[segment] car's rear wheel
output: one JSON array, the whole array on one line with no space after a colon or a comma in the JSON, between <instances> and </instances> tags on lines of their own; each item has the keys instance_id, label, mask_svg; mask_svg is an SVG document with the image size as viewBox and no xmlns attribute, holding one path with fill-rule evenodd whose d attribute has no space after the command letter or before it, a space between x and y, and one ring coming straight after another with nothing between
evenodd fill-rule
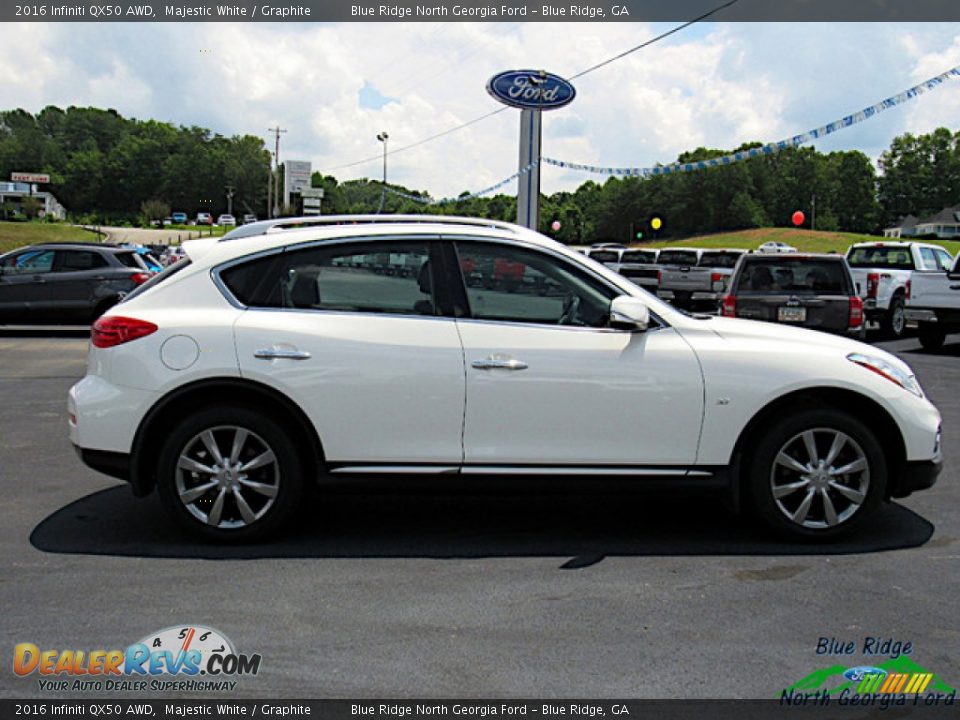
<instances>
[{"instance_id":1,"label":"car's rear wheel","mask_svg":"<svg viewBox=\"0 0 960 720\"><path fill-rule=\"evenodd\" d=\"M923 348L927 350L937 350L941 348L945 342L946 334L944 330L939 325L931 323L920 323L918 330L918 338Z\"/></svg>"},{"instance_id":2,"label":"car's rear wheel","mask_svg":"<svg viewBox=\"0 0 960 720\"><path fill-rule=\"evenodd\" d=\"M780 534L796 539L813 540L831 539L854 528L873 512L884 496L887 476L886 459L882 448L873 433L858 419L842 411L812 408L793 413L764 430L749 461L748 470L749 491L753 506L763 521Z\"/></svg>"},{"instance_id":3,"label":"car's rear wheel","mask_svg":"<svg viewBox=\"0 0 960 720\"><path fill-rule=\"evenodd\" d=\"M224 407L206 410L184 420L170 434L160 453L158 469L158 490L166 508L181 525L204 538L222 542L248 541L262 538L277 531L292 518L303 496L304 470L297 449L281 425L268 416L245 407Z\"/></svg>"}]
</instances>

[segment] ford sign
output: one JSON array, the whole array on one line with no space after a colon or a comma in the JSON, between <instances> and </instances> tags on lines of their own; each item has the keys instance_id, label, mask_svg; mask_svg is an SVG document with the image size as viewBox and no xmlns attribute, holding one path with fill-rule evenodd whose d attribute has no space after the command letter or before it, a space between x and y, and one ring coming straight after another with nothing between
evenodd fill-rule
<instances>
[{"instance_id":1,"label":"ford sign","mask_svg":"<svg viewBox=\"0 0 960 720\"><path fill-rule=\"evenodd\" d=\"M487 90L494 98L507 105L523 109L537 109L548 110L562 107L570 103L576 95L576 90L569 81L556 75L537 70L513 70L500 73L492 77L487 84Z\"/></svg>"}]
</instances>

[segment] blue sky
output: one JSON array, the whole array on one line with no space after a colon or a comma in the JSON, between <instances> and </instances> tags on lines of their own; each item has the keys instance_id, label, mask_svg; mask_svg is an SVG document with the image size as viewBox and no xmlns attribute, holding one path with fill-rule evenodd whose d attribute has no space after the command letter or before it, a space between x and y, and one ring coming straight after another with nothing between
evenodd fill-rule
<instances>
[{"instance_id":1,"label":"blue sky","mask_svg":"<svg viewBox=\"0 0 960 720\"><path fill-rule=\"evenodd\" d=\"M281 157L307 160L342 179L380 175L378 132L388 130L392 149L406 146L499 108L484 89L490 75L513 67L540 67L568 76L652 37L672 25L636 23L230 24L56 24L0 25L1 108L21 107L34 112L49 104L109 106L128 116L208 127L219 133L268 136L267 128L279 124L288 130L282 140ZM960 24L704 23L579 79L576 102L544 117L544 154L559 159L604 166L645 166L674 160L679 153L701 145L729 149L747 141L773 141L807 130L885 98L960 63ZM511 109L456 133L390 157L390 179L441 197L489 186L517 170L518 112ZM930 131L941 125L960 130L960 79L817 144L822 151L860 149L875 160L898 133ZM572 189L592 176L547 167L543 174L544 190Z\"/></svg>"}]
</instances>

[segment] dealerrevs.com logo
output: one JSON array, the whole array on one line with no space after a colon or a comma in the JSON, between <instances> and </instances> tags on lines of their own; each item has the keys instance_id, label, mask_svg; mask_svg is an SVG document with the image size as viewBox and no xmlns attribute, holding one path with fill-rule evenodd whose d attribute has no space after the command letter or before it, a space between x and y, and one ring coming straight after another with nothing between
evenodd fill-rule
<instances>
[{"instance_id":1,"label":"dealerrevs.com logo","mask_svg":"<svg viewBox=\"0 0 960 720\"><path fill-rule=\"evenodd\" d=\"M27 642L17 644L14 649L13 671L17 676L25 678L36 676L40 691L235 691L240 676L257 676L262 656L237 653L232 642L220 632L212 628L198 625L171 626L150 635L124 649L63 650L55 649L42 649L36 644Z\"/></svg>"}]
</instances>

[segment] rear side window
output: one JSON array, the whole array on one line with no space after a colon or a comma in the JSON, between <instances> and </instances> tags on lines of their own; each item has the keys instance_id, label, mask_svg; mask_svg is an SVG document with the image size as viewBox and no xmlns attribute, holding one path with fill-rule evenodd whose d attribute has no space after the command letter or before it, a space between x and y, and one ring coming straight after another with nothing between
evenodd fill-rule
<instances>
[{"instance_id":1,"label":"rear side window","mask_svg":"<svg viewBox=\"0 0 960 720\"><path fill-rule=\"evenodd\" d=\"M921 269L925 271L941 271L942 267L939 258L934 250L930 248L920 248L920 255L922 268Z\"/></svg>"},{"instance_id":2,"label":"rear side window","mask_svg":"<svg viewBox=\"0 0 960 720\"><path fill-rule=\"evenodd\" d=\"M57 252L60 257L59 264L59 270L63 272L70 272L96 269L107 266L107 261L98 253L91 251L68 250Z\"/></svg>"},{"instance_id":3,"label":"rear side window","mask_svg":"<svg viewBox=\"0 0 960 720\"><path fill-rule=\"evenodd\" d=\"M142 270L146 268L135 251L124 251L115 253L115 256L120 263L125 266L133 269Z\"/></svg>"},{"instance_id":4,"label":"rear side window","mask_svg":"<svg viewBox=\"0 0 960 720\"><path fill-rule=\"evenodd\" d=\"M808 293L845 295L850 293L850 286L843 262L796 258L772 261L749 259L743 265L737 283L735 292L739 294L762 293L782 293L799 294Z\"/></svg>"},{"instance_id":5,"label":"rear side window","mask_svg":"<svg viewBox=\"0 0 960 720\"><path fill-rule=\"evenodd\" d=\"M242 304L252 307L433 316L438 314L428 246L426 242L385 242L320 246L262 257L224 270L219 274L225 285Z\"/></svg>"},{"instance_id":6,"label":"rear side window","mask_svg":"<svg viewBox=\"0 0 960 720\"><path fill-rule=\"evenodd\" d=\"M742 253L730 252L704 252L698 265L703 267L726 268L734 268L737 262Z\"/></svg>"},{"instance_id":7,"label":"rear side window","mask_svg":"<svg viewBox=\"0 0 960 720\"><path fill-rule=\"evenodd\" d=\"M698 260L697 253L690 251L676 251L666 250L660 252L659 259L659 264L664 265L674 265L695 266Z\"/></svg>"},{"instance_id":8,"label":"rear side window","mask_svg":"<svg viewBox=\"0 0 960 720\"><path fill-rule=\"evenodd\" d=\"M951 270L953 263L953 259L947 251L943 250L935 250L941 269L948 272Z\"/></svg>"},{"instance_id":9,"label":"rear side window","mask_svg":"<svg viewBox=\"0 0 960 720\"><path fill-rule=\"evenodd\" d=\"M859 247L852 249L848 254L847 259L850 267L883 268L910 270L915 269L910 249L905 247Z\"/></svg>"}]
</instances>

